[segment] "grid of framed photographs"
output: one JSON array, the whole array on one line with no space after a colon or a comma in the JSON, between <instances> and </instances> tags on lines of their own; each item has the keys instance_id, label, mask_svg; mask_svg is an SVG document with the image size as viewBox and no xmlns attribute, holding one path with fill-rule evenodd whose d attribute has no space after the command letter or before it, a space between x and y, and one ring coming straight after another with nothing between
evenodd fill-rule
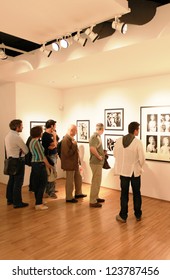
<instances>
[{"instance_id":1,"label":"grid of framed photographs","mask_svg":"<svg viewBox=\"0 0 170 280\"><path fill-rule=\"evenodd\" d=\"M111 109L105 109L104 112L104 122L105 130L109 130L109 134L105 134L104 137L104 148L107 152L108 155L112 155L113 157L114 146L116 142L116 139L122 136L122 134L115 134L116 133L124 130L124 109L122 108L115 108ZM112 134L113 131L114 134Z\"/></svg>"},{"instance_id":2,"label":"grid of framed photographs","mask_svg":"<svg viewBox=\"0 0 170 280\"><path fill-rule=\"evenodd\" d=\"M170 106L150 106L146 107L141 107L140 110L140 115L141 121L140 119L141 127L140 131L141 133L141 139L144 145L146 159L149 160L163 161L170 162Z\"/></svg>"}]
</instances>

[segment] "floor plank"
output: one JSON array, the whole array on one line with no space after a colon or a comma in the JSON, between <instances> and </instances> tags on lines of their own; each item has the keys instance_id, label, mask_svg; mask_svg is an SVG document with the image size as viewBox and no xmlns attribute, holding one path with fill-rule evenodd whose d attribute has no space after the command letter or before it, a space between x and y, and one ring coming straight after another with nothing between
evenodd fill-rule
<instances>
[{"instance_id":1,"label":"floor plank","mask_svg":"<svg viewBox=\"0 0 170 280\"><path fill-rule=\"evenodd\" d=\"M57 194L59 198L55 199L49 198L45 199L49 208L47 211L34 211L34 194L28 191L28 187L23 187L23 197L25 202L29 202L29 207L21 209L13 209L13 206L7 206L5 196L6 185L0 184L0 260L18 259L27 260L60 260L115 260L123 260L127 259L132 260L151 259L170 260L170 220L169 216L170 206L170 202L143 197L143 216L142 221L138 222L135 219L133 213L132 197L130 193L129 206L129 216L126 224L120 224L114 218L119 211L120 193L119 191L106 188L101 188L100 197L107 199L101 209L89 208L89 199L90 185L83 183L83 192L88 194L87 198L78 200L80 201L76 204L65 203L64 179L59 179L57 182L59 192Z\"/></svg>"}]
</instances>

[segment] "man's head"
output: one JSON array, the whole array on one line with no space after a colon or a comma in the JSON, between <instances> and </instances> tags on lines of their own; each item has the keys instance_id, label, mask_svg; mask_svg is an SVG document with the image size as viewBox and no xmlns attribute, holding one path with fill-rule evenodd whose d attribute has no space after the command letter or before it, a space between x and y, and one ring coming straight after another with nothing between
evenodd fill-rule
<instances>
[{"instance_id":1,"label":"man's head","mask_svg":"<svg viewBox=\"0 0 170 280\"><path fill-rule=\"evenodd\" d=\"M68 129L68 132L67 132L69 136L74 137L77 133L77 126L73 124L71 124Z\"/></svg>"},{"instance_id":2,"label":"man's head","mask_svg":"<svg viewBox=\"0 0 170 280\"><path fill-rule=\"evenodd\" d=\"M12 120L9 124L10 129L18 132L22 132L23 127L22 122L23 121L19 119L16 119Z\"/></svg>"},{"instance_id":3,"label":"man's head","mask_svg":"<svg viewBox=\"0 0 170 280\"><path fill-rule=\"evenodd\" d=\"M128 132L135 135L136 136L138 136L139 132L139 130L140 124L137 122L131 122L128 127Z\"/></svg>"},{"instance_id":4,"label":"man's head","mask_svg":"<svg viewBox=\"0 0 170 280\"><path fill-rule=\"evenodd\" d=\"M55 130L56 126L56 121L55 121L51 119L47 121L45 125L46 129L51 129L52 131Z\"/></svg>"},{"instance_id":5,"label":"man's head","mask_svg":"<svg viewBox=\"0 0 170 280\"><path fill-rule=\"evenodd\" d=\"M103 123L99 123L97 124L96 125L96 132L101 135L101 133L102 135L104 131L104 127Z\"/></svg>"}]
</instances>

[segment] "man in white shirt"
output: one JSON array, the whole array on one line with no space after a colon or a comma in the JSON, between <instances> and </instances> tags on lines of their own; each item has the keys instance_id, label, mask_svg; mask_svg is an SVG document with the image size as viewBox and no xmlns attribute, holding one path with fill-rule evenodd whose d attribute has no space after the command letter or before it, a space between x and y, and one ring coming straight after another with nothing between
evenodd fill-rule
<instances>
[{"instance_id":1,"label":"man in white shirt","mask_svg":"<svg viewBox=\"0 0 170 280\"><path fill-rule=\"evenodd\" d=\"M29 153L28 152L28 149L26 145L22 139L19 135L23 128L22 121L18 119L14 119L9 123L10 130L6 136L5 139L5 146L7 158L11 157L16 158L22 157L21 158L21 166L19 172L15 175L10 175L8 181L6 193L7 203L9 205L13 204L14 209L15 208L20 208L28 206L28 203L23 203L22 198L21 190L23 183L24 179L25 167L25 154Z\"/></svg>"},{"instance_id":2,"label":"man in white shirt","mask_svg":"<svg viewBox=\"0 0 170 280\"><path fill-rule=\"evenodd\" d=\"M134 213L137 221L141 220L142 213L141 206L142 202L140 190L141 184L141 175L143 170L143 166L145 161L144 149L141 141L135 137L139 135L139 123L135 122L131 122L128 127L128 134L118 139L117 140L114 149L115 164L114 168L115 174L120 176L120 184L121 190L120 205L121 209L120 210L119 215L116 216L116 220L120 222L125 223L128 216L128 210L129 190L129 186L131 182L131 184L133 193Z\"/></svg>"}]
</instances>

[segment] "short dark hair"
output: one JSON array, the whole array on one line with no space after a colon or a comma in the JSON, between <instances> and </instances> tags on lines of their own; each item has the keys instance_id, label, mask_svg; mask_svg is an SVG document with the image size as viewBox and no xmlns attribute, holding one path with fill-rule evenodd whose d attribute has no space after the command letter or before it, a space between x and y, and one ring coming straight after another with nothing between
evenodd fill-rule
<instances>
[{"instance_id":1,"label":"short dark hair","mask_svg":"<svg viewBox=\"0 0 170 280\"><path fill-rule=\"evenodd\" d=\"M41 137L41 132L42 134L43 130L42 126L36 126L32 128L31 127L30 134L32 138Z\"/></svg>"},{"instance_id":2,"label":"short dark hair","mask_svg":"<svg viewBox=\"0 0 170 280\"><path fill-rule=\"evenodd\" d=\"M134 131L139 129L140 124L137 122L131 122L128 127L128 132L132 134L134 133Z\"/></svg>"},{"instance_id":3,"label":"short dark hair","mask_svg":"<svg viewBox=\"0 0 170 280\"><path fill-rule=\"evenodd\" d=\"M52 124L54 126L56 123L56 121L55 121L51 119L47 121L45 125L46 128L50 128Z\"/></svg>"},{"instance_id":4,"label":"short dark hair","mask_svg":"<svg viewBox=\"0 0 170 280\"><path fill-rule=\"evenodd\" d=\"M19 119L16 119L12 120L9 124L10 129L15 131L17 128L21 126L22 122L23 121Z\"/></svg>"}]
</instances>

